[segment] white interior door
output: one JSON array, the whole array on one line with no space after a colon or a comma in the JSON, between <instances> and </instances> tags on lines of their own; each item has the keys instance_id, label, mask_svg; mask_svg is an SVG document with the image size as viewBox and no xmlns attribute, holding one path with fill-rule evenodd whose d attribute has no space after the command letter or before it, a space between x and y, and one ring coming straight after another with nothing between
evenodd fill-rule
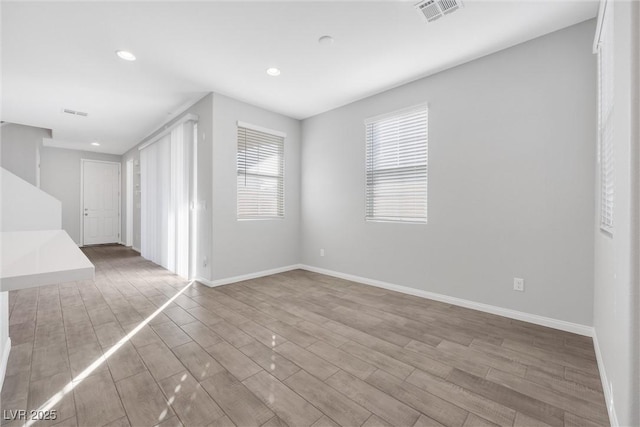
<instances>
[{"instance_id":1,"label":"white interior door","mask_svg":"<svg viewBox=\"0 0 640 427\"><path fill-rule=\"evenodd\" d=\"M83 241L84 245L115 243L119 242L120 224L120 163L94 161L82 159L83 195Z\"/></svg>"}]
</instances>

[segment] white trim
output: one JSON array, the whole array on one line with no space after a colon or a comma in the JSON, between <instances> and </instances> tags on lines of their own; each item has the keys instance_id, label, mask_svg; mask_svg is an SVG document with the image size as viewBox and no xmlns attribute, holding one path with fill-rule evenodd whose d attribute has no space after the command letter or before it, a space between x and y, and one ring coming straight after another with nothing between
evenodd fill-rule
<instances>
[{"instance_id":1,"label":"white trim","mask_svg":"<svg viewBox=\"0 0 640 427\"><path fill-rule=\"evenodd\" d=\"M237 126L240 127L257 131L265 133L284 138L286 138L287 134L285 132L274 130L260 126L251 124L245 122L239 121L237 121Z\"/></svg>"},{"instance_id":2,"label":"white trim","mask_svg":"<svg viewBox=\"0 0 640 427\"><path fill-rule=\"evenodd\" d=\"M11 348L11 338L7 336L7 341L6 341L4 350L2 355L2 359L0 361L0 390L2 389L4 378L5 378L6 370L8 362L9 355Z\"/></svg>"},{"instance_id":3,"label":"white trim","mask_svg":"<svg viewBox=\"0 0 640 427\"><path fill-rule=\"evenodd\" d=\"M176 127L180 125L189 121L197 122L200 116L190 113L181 117L173 123L169 124L163 126L161 131L157 134L153 134L143 140L141 144L138 146L138 150L140 151L158 141L164 136L168 134ZM151 139L147 142L143 142L148 139ZM160 129L156 130L157 133Z\"/></svg>"},{"instance_id":4,"label":"white trim","mask_svg":"<svg viewBox=\"0 0 640 427\"><path fill-rule=\"evenodd\" d=\"M81 247L85 246L84 241L84 166L86 161L99 163L118 164L118 190L119 194L118 201L118 218L119 220L118 225L119 235L122 233L122 217L121 213L122 201L122 185L121 166L121 162L105 161L81 158L80 179L80 217L81 221L80 228L80 243L77 245ZM118 236L119 241L114 243L120 243L121 237Z\"/></svg>"},{"instance_id":5,"label":"white trim","mask_svg":"<svg viewBox=\"0 0 640 427\"><path fill-rule=\"evenodd\" d=\"M141 250L140 249L135 247L136 246L131 246L131 250L132 249L140 254L141 252Z\"/></svg>"},{"instance_id":6,"label":"white trim","mask_svg":"<svg viewBox=\"0 0 640 427\"><path fill-rule=\"evenodd\" d=\"M197 276L195 280L207 286L211 287L215 287L219 286L238 282L262 277L276 274L284 272L302 268L300 264L295 264L287 266L272 269L226 278L214 280L213 281Z\"/></svg>"},{"instance_id":7,"label":"white trim","mask_svg":"<svg viewBox=\"0 0 640 427\"><path fill-rule=\"evenodd\" d=\"M523 321L552 328L586 336L592 336L593 332L593 327L514 310L472 301L427 291L385 282L317 267L306 265L300 265L299 268L314 272L361 283L424 298L498 315L509 318Z\"/></svg>"},{"instance_id":8,"label":"white trim","mask_svg":"<svg viewBox=\"0 0 640 427\"><path fill-rule=\"evenodd\" d=\"M343 279L424 298L434 300L514 319L586 336L594 336L594 331L593 327L537 315L486 304L463 299L381 281L303 264L294 264L288 266L232 277L214 280L212 281L198 276L195 280L211 287L224 285L280 273L297 269L301 269Z\"/></svg>"},{"instance_id":9,"label":"white trim","mask_svg":"<svg viewBox=\"0 0 640 427\"><path fill-rule=\"evenodd\" d=\"M594 348L598 367L606 404L608 412L610 424L612 426L618 426L620 425L618 421L613 400L613 398L607 377L604 363L596 332L594 328L592 337L593 337Z\"/></svg>"}]
</instances>

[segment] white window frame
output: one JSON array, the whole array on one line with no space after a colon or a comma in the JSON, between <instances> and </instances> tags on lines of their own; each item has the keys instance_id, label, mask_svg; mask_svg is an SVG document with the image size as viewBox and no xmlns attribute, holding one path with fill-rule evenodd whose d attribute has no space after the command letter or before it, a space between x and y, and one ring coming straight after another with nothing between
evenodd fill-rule
<instances>
[{"instance_id":1,"label":"white window frame","mask_svg":"<svg viewBox=\"0 0 640 427\"><path fill-rule=\"evenodd\" d=\"M382 222L426 224L428 211L428 118L429 111L427 102L416 105L366 119L365 124L365 218L366 222ZM399 204L395 215L388 212L385 214L375 213L375 197L374 190L371 185L375 178L376 171L387 170L396 170L407 169L407 166L375 168L373 164L374 148L374 141L372 138L373 126L384 122L388 122L398 118L411 116L412 115L424 115L424 165L418 165L419 169L424 168L424 172L416 171L414 177L424 174L424 210L422 215L406 215L406 208ZM405 178L409 178L412 176L408 173ZM418 116L417 120L421 120ZM392 141L384 141L389 143Z\"/></svg>"},{"instance_id":2,"label":"white window frame","mask_svg":"<svg viewBox=\"0 0 640 427\"><path fill-rule=\"evenodd\" d=\"M594 43L594 52L597 56L598 72L598 153L600 194L599 199L599 226L601 230L612 236L614 231L615 174L615 154L613 140L613 113L615 105L614 94L613 10L613 1L602 0L600 7L596 35Z\"/></svg>"},{"instance_id":3,"label":"white window frame","mask_svg":"<svg viewBox=\"0 0 640 427\"><path fill-rule=\"evenodd\" d=\"M236 163L236 194L237 198L236 205L236 215L238 221L255 220L266 220L283 219L285 215L285 145L286 133L241 121L237 121L237 140ZM240 155L241 151L241 143L247 143L240 138L243 131L248 131L252 132L256 135L264 134L268 138L276 138L280 140L278 174L251 174L241 167ZM275 215L259 212L260 209L258 205L257 212L250 214L241 214L241 190L239 178L242 176L247 177L248 175L261 176L273 178L280 182L277 186L278 190L276 196L277 211Z\"/></svg>"}]
</instances>

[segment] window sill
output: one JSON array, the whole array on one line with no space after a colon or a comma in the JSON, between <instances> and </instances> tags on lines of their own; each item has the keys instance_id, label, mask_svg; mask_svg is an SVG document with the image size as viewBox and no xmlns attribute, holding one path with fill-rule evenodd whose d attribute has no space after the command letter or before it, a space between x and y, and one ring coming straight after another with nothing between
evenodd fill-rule
<instances>
[{"instance_id":1,"label":"window sill","mask_svg":"<svg viewBox=\"0 0 640 427\"><path fill-rule=\"evenodd\" d=\"M278 220L282 220L285 218L283 217L264 217L260 218L237 218L237 222L257 221L261 221Z\"/></svg>"},{"instance_id":2,"label":"window sill","mask_svg":"<svg viewBox=\"0 0 640 427\"><path fill-rule=\"evenodd\" d=\"M365 219L365 222L383 223L404 224L425 225L427 225L427 221L421 221L399 220L395 220L387 219L389 220L381 219Z\"/></svg>"}]
</instances>

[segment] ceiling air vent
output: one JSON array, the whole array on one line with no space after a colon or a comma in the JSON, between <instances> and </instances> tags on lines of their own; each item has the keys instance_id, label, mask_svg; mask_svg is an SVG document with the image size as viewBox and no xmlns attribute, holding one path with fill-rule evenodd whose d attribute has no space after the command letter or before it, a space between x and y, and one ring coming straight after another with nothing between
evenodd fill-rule
<instances>
[{"instance_id":1,"label":"ceiling air vent","mask_svg":"<svg viewBox=\"0 0 640 427\"><path fill-rule=\"evenodd\" d=\"M447 14L449 14L457 10L463 6L462 0L425 0L415 4L415 7L421 16L428 22L432 22Z\"/></svg>"},{"instance_id":2,"label":"ceiling air vent","mask_svg":"<svg viewBox=\"0 0 640 427\"><path fill-rule=\"evenodd\" d=\"M85 117L89 116L88 115L88 113L69 109L62 109L62 112L66 114L75 115Z\"/></svg>"}]
</instances>

